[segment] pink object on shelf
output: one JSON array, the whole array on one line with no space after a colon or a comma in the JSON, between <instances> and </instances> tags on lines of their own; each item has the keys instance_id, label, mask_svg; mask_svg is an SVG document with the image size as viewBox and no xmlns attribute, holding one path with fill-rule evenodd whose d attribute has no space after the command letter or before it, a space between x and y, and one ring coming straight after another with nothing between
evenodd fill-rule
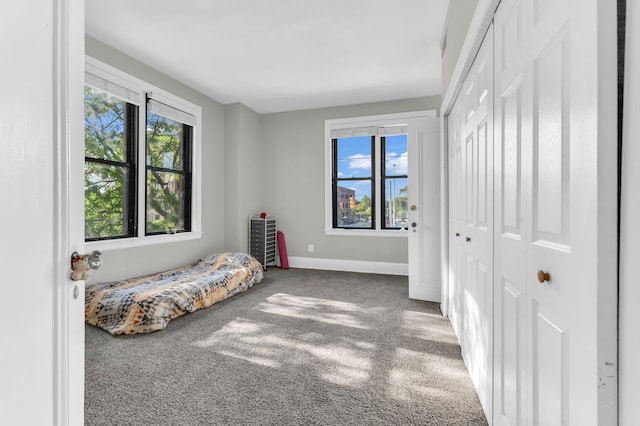
<instances>
[{"instance_id":1,"label":"pink object on shelf","mask_svg":"<svg viewBox=\"0 0 640 426\"><path fill-rule=\"evenodd\" d=\"M283 232L277 230L277 238L278 248L280 260L280 267L283 269L289 269L288 258L286 248L285 238Z\"/></svg>"}]
</instances>

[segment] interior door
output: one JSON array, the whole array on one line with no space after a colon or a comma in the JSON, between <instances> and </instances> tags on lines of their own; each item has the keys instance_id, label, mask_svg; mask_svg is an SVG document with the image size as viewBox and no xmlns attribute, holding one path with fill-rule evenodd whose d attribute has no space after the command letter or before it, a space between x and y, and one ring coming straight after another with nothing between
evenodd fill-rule
<instances>
[{"instance_id":1,"label":"interior door","mask_svg":"<svg viewBox=\"0 0 640 426\"><path fill-rule=\"evenodd\" d=\"M450 181L450 233L449 238L450 256L450 298L455 304L450 310L451 319L461 344L462 354L489 422L492 418L493 318L493 91L493 27L490 27L462 86L461 91L449 115L449 129L448 142Z\"/></svg>"},{"instance_id":2,"label":"interior door","mask_svg":"<svg viewBox=\"0 0 640 426\"><path fill-rule=\"evenodd\" d=\"M461 231L464 227L463 216L463 202L465 198L463 182L463 155L461 139L462 129L462 102L456 101L447 119L448 127L448 146L449 200L449 288L449 301L448 314L455 332L459 339L464 335L464 324L462 320L464 309L464 301L461 288L464 281L462 268L463 262L463 248Z\"/></svg>"},{"instance_id":3,"label":"interior door","mask_svg":"<svg viewBox=\"0 0 640 426\"><path fill-rule=\"evenodd\" d=\"M607 84L607 75L599 70L603 51L594 48L600 37L606 40L603 22L599 17L605 3L597 0L577 1L503 0L495 16L496 44L495 96L496 126L495 181L495 314L494 417L496 425L615 425L615 413L603 408L610 404L616 388L606 389L615 373L600 360L600 351L607 346L615 348L615 329L610 329L611 338L607 338L600 327L609 325L610 296L601 290L608 286L615 294L615 287L604 278L613 265L599 254L609 242L593 237L611 225L606 221L612 208L597 190L606 171L598 166L610 160L602 147L610 142L599 134L599 126L605 122L597 105L605 99L598 87Z\"/></svg>"},{"instance_id":4,"label":"interior door","mask_svg":"<svg viewBox=\"0 0 640 426\"><path fill-rule=\"evenodd\" d=\"M465 211L465 219L459 240L464 252L465 337L468 345L467 364L489 423L492 419L493 316L493 117L493 27L490 27L477 54L463 87L464 111L461 141L464 153Z\"/></svg>"},{"instance_id":5,"label":"interior door","mask_svg":"<svg viewBox=\"0 0 640 426\"><path fill-rule=\"evenodd\" d=\"M494 317L495 321L494 340L494 424L504 426L527 425L527 394L528 378L525 373L526 349L525 328L526 316L526 272L525 268L526 252L524 213L526 209L523 163L527 160L523 152L523 139L526 135L522 114L528 114L528 110L523 111L523 96L531 97L531 87L525 87L523 64L526 55L522 32L524 4L520 0L502 1L495 17L495 101L494 108L496 120L494 130L495 139L494 178L495 203L494 208L495 231L494 248Z\"/></svg>"},{"instance_id":6,"label":"interior door","mask_svg":"<svg viewBox=\"0 0 640 426\"><path fill-rule=\"evenodd\" d=\"M440 277L441 267L438 247L440 243L440 219L439 215L440 189L440 121L435 118L413 119L409 125L408 150L409 154L408 191L409 210L407 215L409 226L408 232L409 298L435 302L441 302L441 288Z\"/></svg>"}]
</instances>

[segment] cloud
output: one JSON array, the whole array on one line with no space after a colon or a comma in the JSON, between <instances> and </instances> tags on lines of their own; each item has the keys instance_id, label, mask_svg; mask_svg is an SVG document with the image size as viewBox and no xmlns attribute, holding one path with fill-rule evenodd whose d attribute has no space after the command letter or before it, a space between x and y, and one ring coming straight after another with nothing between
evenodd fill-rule
<instances>
[{"instance_id":1,"label":"cloud","mask_svg":"<svg viewBox=\"0 0 640 426\"><path fill-rule=\"evenodd\" d=\"M392 152L388 152L386 159L386 168L389 173L394 173L394 169L395 171L395 175L408 175L408 153L406 152L400 154ZM394 166L395 164L395 170Z\"/></svg>"},{"instance_id":2,"label":"cloud","mask_svg":"<svg viewBox=\"0 0 640 426\"><path fill-rule=\"evenodd\" d=\"M349 161L349 168L354 169L371 169L371 155L359 154L355 154L348 157Z\"/></svg>"}]
</instances>

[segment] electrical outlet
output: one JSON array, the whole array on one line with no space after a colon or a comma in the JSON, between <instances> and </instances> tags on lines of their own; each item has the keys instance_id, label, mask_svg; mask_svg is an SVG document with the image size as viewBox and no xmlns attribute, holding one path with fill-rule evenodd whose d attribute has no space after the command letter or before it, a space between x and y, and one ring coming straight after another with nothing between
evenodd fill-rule
<instances>
[{"instance_id":1,"label":"electrical outlet","mask_svg":"<svg viewBox=\"0 0 640 426\"><path fill-rule=\"evenodd\" d=\"M309 244L308 247L308 252L314 252L314 246L313 244Z\"/></svg>"}]
</instances>

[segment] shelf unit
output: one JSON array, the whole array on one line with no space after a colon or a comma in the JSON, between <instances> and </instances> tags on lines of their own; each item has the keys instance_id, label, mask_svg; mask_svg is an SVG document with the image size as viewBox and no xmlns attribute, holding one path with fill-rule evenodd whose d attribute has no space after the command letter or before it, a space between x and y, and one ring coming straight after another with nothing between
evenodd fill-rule
<instances>
[{"instance_id":1,"label":"shelf unit","mask_svg":"<svg viewBox=\"0 0 640 426\"><path fill-rule=\"evenodd\" d=\"M258 215L252 215L249 219L249 253L257 259L262 265L265 270L269 266L276 266L276 239L277 229L275 217L268 216L263 218Z\"/></svg>"}]
</instances>

